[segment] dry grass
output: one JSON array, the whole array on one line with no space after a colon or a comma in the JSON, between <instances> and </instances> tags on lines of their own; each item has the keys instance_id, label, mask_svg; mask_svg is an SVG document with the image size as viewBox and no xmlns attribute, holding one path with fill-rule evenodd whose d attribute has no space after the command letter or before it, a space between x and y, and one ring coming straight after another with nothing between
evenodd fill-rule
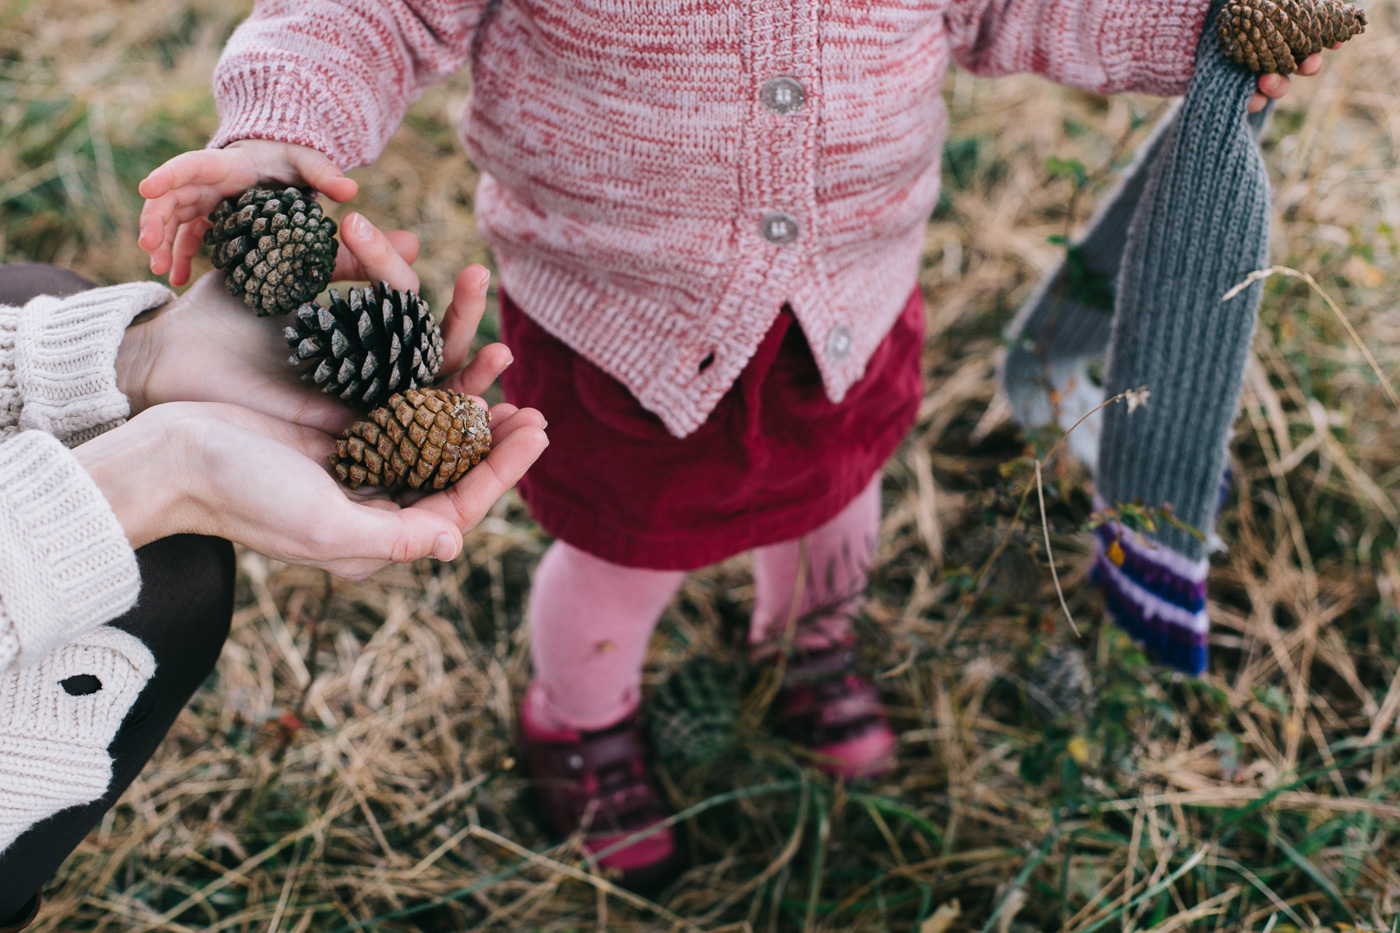
<instances>
[{"instance_id":1,"label":"dry grass","mask_svg":"<svg viewBox=\"0 0 1400 933\"><path fill-rule=\"evenodd\" d=\"M668 775L695 867L653 906L578 870L577 849L540 828L510 756L513 706L529 670L520 612L531 570L547 542L516 503L503 503L455 564L398 568L356 587L243 554L235 631L218 667L143 776L52 882L39 930L781 930L1018 931L1390 929L1400 888L1400 761L1394 733L1400 698L1397 537L1400 417L1339 323L1302 282L1271 279L1235 448L1241 490L1222 521L1230 552L1213 570L1215 637L1211 673L1196 681L1159 674L1098 623L1095 595L1083 584L1088 504L1082 471L1051 471L1046 491L1051 538L1080 639L1065 630L1035 524L1019 533L978 596L970 575L1008 528L1020 486L1000 470L1026 452L993 394L1000 328L1058 249L1048 241L1088 212L1158 106L1148 99L1101 100L1020 78L988 83L957 74L949 83L948 197L929 226L923 284L929 297L928 393L914 433L887 470L884 532L868 616L882 678L902 735L900 770L878 785L852 790L815 777L755 724L745 724L736 754L713 766ZM202 0L12 0L0 5L0 259L58 261L105 283L138 275L135 181L166 156L201 144L216 123L206 88L218 47L248 5ZM1278 199L1275 261L1311 273L1338 301L1392 381L1400 375L1400 172L1400 10L1377 2L1374 29L1294 95L1267 140ZM466 86L462 76L424 96L377 166L361 172L361 210L420 234L429 297L444 295L454 269L487 253L471 219L474 176L448 125ZM694 653L734 658L751 596L744 558L693 575L663 622L649 665L653 678ZM1099 700L1048 716L1041 707L1067 643L1084 647ZM1081 196L1046 167L1050 157L1083 162L1092 180Z\"/></svg>"}]
</instances>

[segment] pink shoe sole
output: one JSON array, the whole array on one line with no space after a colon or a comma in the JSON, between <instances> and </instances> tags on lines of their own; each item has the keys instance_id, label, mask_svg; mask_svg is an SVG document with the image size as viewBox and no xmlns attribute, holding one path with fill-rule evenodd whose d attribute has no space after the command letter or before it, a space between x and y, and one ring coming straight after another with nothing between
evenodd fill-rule
<instances>
[{"instance_id":1,"label":"pink shoe sole","mask_svg":"<svg viewBox=\"0 0 1400 933\"><path fill-rule=\"evenodd\" d=\"M630 890L644 892L662 887L678 876L685 866L673 828L664 828L598 860L597 865L611 873L616 873L619 883ZM632 833L604 836L590 835L585 838L584 847L590 854L603 852L632 835L650 827L642 827Z\"/></svg>"},{"instance_id":2,"label":"pink shoe sole","mask_svg":"<svg viewBox=\"0 0 1400 933\"><path fill-rule=\"evenodd\" d=\"M867 733L842 742L832 743L817 747L812 750L816 758L814 765L831 776L851 780L878 778L891 772L896 762L897 737L887 725L882 724Z\"/></svg>"}]
</instances>

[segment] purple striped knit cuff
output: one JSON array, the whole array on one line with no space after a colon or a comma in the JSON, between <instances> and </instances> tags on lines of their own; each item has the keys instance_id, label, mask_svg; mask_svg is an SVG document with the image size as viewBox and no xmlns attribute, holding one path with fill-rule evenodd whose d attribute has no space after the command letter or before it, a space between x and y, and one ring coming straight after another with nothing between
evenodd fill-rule
<instances>
[{"instance_id":1,"label":"purple striped knit cuff","mask_svg":"<svg viewBox=\"0 0 1400 933\"><path fill-rule=\"evenodd\" d=\"M1092 577L1104 590L1107 608L1115 623L1140 642L1155 660L1189 674L1198 675L1206 669L1208 625L1205 582L1208 560L1192 560L1115 521L1096 528L1096 552Z\"/></svg>"}]
</instances>

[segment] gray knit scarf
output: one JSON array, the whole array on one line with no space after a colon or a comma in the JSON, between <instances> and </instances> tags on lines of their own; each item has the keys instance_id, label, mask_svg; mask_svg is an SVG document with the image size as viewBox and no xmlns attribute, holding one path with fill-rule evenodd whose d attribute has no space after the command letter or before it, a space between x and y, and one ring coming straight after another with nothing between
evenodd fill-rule
<instances>
[{"instance_id":1,"label":"gray knit scarf","mask_svg":"<svg viewBox=\"0 0 1400 933\"><path fill-rule=\"evenodd\" d=\"M1257 282L1227 302L1220 299L1228 291L1267 263L1269 194L1265 168L1256 140L1266 115L1246 116L1258 77L1224 57L1213 28L1224 0L1213 5L1197 50L1195 73L1183 103L1151 137L1121 183L1058 268L1044 279L1011 327L1003 380L1017 418L1029 428L1054 423L1066 428L1104 399L1146 386L1151 396L1145 408L1113 403L1070 435L1071 449L1093 467L1099 506L1133 503L1169 508L1178 520L1211 537L1227 465L1227 450L1263 287ZM1163 522L1149 535L1112 521L1098 528L1094 577L1103 588L1110 615L1160 660L1191 674L1206 667L1206 541ZM1086 365L1108 352L1103 388L1091 384Z\"/></svg>"}]
</instances>

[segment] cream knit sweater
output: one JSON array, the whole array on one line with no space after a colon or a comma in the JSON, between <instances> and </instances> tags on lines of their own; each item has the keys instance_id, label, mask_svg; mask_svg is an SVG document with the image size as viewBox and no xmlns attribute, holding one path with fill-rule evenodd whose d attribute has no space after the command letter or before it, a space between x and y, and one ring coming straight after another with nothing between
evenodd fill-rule
<instances>
[{"instance_id":1,"label":"cream knit sweater","mask_svg":"<svg viewBox=\"0 0 1400 933\"><path fill-rule=\"evenodd\" d=\"M125 328L138 313L168 302L174 295L152 282L90 290L68 298L37 297L22 308L0 306L0 851L32 824L60 810L98 798L110 782L111 764L106 748L155 667L154 658L138 639L103 624L133 607L139 590L138 564L123 530L101 492L68 449L125 421L130 407L116 386L115 359Z\"/></svg>"}]
</instances>

